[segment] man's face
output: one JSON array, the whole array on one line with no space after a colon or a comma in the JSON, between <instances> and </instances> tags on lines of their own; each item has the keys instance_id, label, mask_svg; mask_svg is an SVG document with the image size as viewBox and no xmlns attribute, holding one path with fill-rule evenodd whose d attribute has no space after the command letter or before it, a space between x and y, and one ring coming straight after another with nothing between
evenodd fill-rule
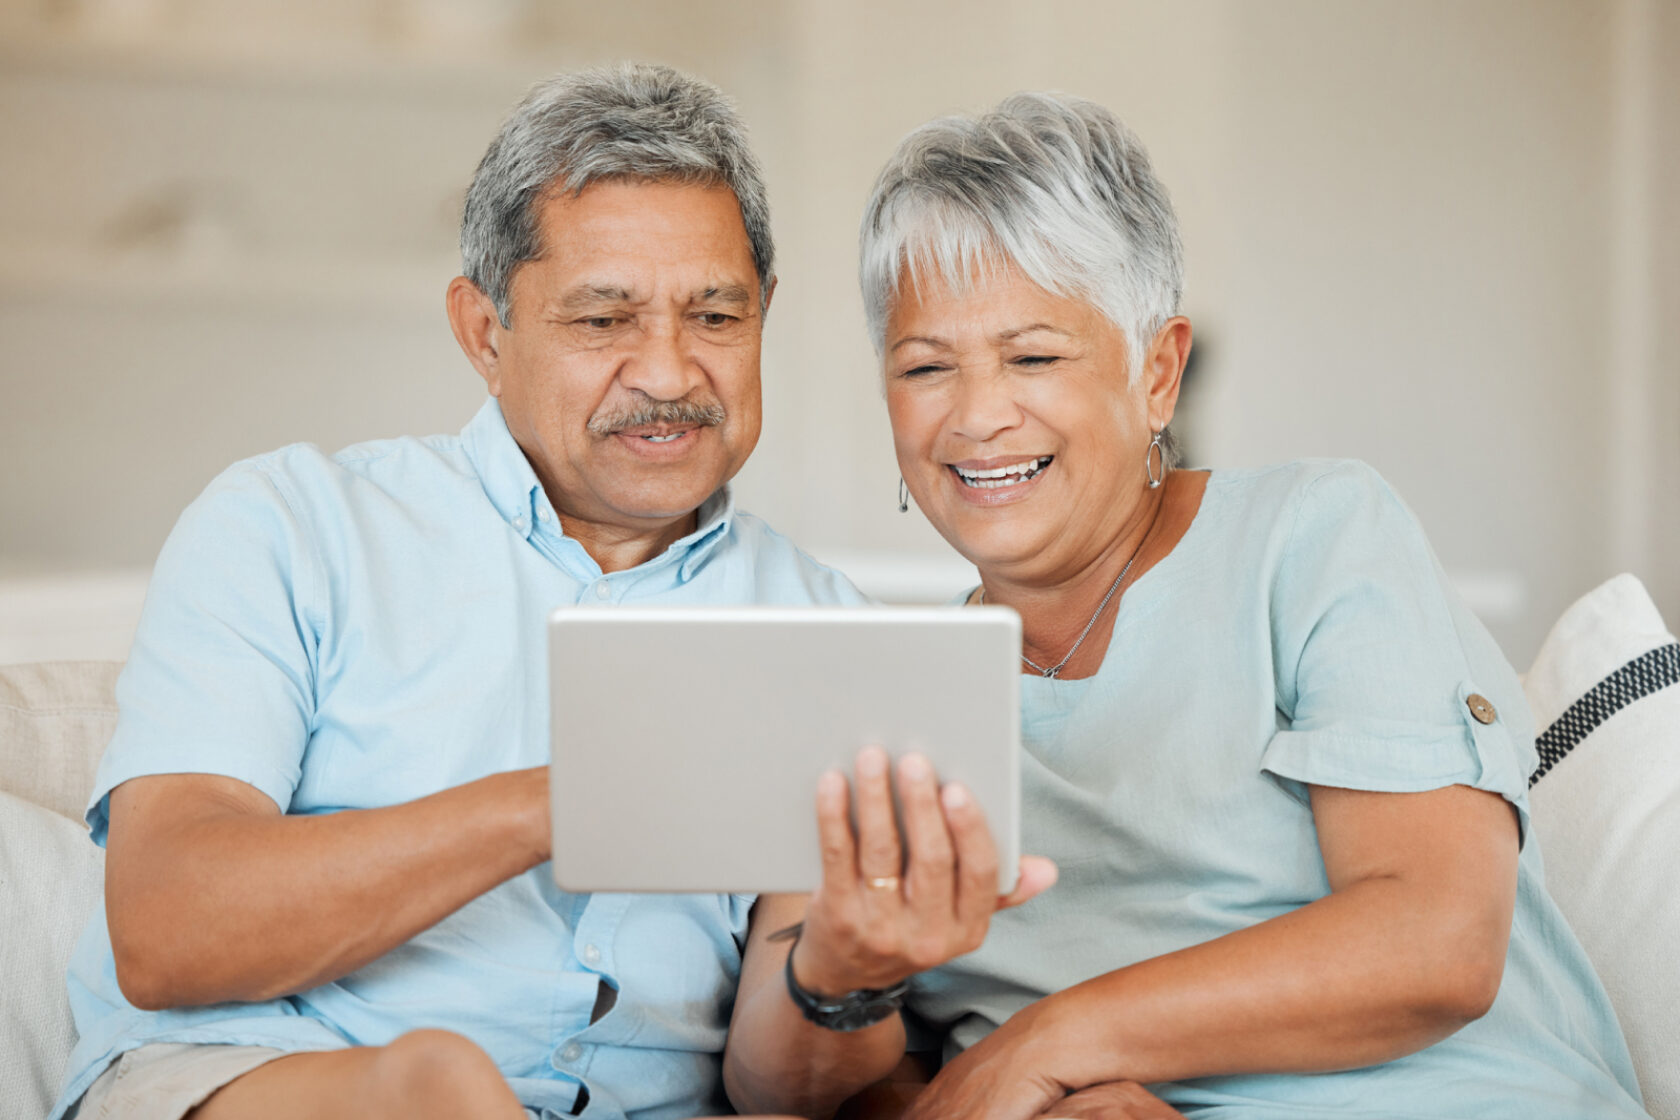
<instances>
[{"instance_id":1,"label":"man's face","mask_svg":"<svg viewBox=\"0 0 1680 1120\"><path fill-rule=\"evenodd\" d=\"M758 276L736 198L728 188L659 183L601 182L574 196L564 191L543 202L538 216L543 256L518 266L511 281L510 327L497 329L496 360L485 376L511 430L570 532L646 534L685 518L743 466L759 438L761 421L760 356L762 325Z\"/></svg>"}]
</instances>

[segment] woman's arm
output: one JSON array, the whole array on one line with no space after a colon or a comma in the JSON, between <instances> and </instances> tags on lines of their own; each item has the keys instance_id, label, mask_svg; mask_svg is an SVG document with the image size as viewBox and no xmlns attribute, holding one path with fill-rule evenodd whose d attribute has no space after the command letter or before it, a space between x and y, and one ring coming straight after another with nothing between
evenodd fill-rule
<instances>
[{"instance_id":1,"label":"woman's arm","mask_svg":"<svg viewBox=\"0 0 1680 1120\"><path fill-rule=\"evenodd\" d=\"M845 1102L835 1115L835 1120L900 1120L907 1113L917 1097L937 1072L939 1067L938 1054L929 1052L909 1052L887 1077L866 1088Z\"/></svg>"},{"instance_id":2,"label":"woman's arm","mask_svg":"<svg viewBox=\"0 0 1680 1120\"><path fill-rule=\"evenodd\" d=\"M809 896L762 896L754 907L737 999L725 1051L724 1082L731 1101L740 1113L788 1113L819 1118L830 1116L841 1102L886 1075L904 1054L905 1032L898 1014L860 1031L842 1033L805 1021L787 993L783 974L791 944L768 940L771 935L803 920Z\"/></svg>"},{"instance_id":3,"label":"woman's arm","mask_svg":"<svg viewBox=\"0 0 1680 1120\"><path fill-rule=\"evenodd\" d=\"M765 896L755 905L724 1062L724 1085L738 1111L830 1117L847 1098L887 1076L904 1056L905 1031L897 1013L859 1031L838 1031L808 1021L790 997L784 974L791 952L793 974L802 989L829 998L861 989L883 989L979 946L995 910L1025 901L1054 882L1054 867L1046 860L1024 857L1016 890L999 898L995 849L980 809L959 785L941 786L926 758L909 754L900 763L897 783L904 824L902 843L895 820L886 752L872 747L859 755L856 770L857 830L854 838L847 783L838 771L823 776L816 801L824 880L815 896ZM804 927L797 940L771 940L774 934L800 921Z\"/></svg>"},{"instance_id":4,"label":"woman's arm","mask_svg":"<svg viewBox=\"0 0 1680 1120\"><path fill-rule=\"evenodd\" d=\"M1486 1012L1499 988L1514 908L1517 874L1517 827L1513 808L1498 795L1460 786L1407 795L1314 787L1310 794L1331 893L1295 911L1213 941L1108 973L1034 1003L945 1067L911 1111L915 1118L1031 1118L1071 1091L1108 1081L1158 1082L1242 1072L1310 1072L1354 1068L1391 1060L1438 1042Z\"/></svg>"}]
</instances>

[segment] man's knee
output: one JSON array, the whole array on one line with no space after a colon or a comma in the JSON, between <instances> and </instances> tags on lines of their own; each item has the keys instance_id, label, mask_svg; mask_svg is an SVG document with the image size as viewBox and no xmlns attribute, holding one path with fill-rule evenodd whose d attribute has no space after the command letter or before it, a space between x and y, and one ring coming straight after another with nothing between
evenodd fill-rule
<instances>
[{"instance_id":1,"label":"man's knee","mask_svg":"<svg viewBox=\"0 0 1680 1120\"><path fill-rule=\"evenodd\" d=\"M445 1030L425 1029L406 1033L379 1050L373 1061L370 1081L374 1103L373 1115L400 1117L523 1117L523 1111L491 1057L467 1037Z\"/></svg>"}]
</instances>

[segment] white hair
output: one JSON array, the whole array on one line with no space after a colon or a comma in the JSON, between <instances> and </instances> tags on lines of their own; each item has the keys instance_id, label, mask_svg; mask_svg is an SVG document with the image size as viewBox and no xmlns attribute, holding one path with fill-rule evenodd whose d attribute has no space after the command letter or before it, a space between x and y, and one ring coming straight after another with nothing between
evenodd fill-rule
<instances>
[{"instance_id":1,"label":"white hair","mask_svg":"<svg viewBox=\"0 0 1680 1120\"><path fill-rule=\"evenodd\" d=\"M761 309L768 306L774 260L768 202L759 166L748 145L745 126L726 97L714 85L666 66L627 64L564 75L536 85L509 116L479 164L465 201L460 238L464 275L492 300L504 327L509 325L511 276L519 264L542 256L538 208L553 191L565 190L575 195L597 181L675 182L729 187L739 204L759 280Z\"/></svg>"},{"instance_id":2,"label":"white hair","mask_svg":"<svg viewBox=\"0 0 1680 1120\"><path fill-rule=\"evenodd\" d=\"M860 233L860 280L871 336L878 353L884 349L886 320L903 280L915 285L930 272L960 294L977 281L1011 264L1044 290L1090 303L1126 334L1131 378L1137 377L1155 334L1178 311L1183 282L1182 250L1174 211L1140 141L1106 109L1090 101L1048 93L1020 93L983 116L948 116L921 126L904 138L879 176L866 206Z\"/></svg>"}]
</instances>

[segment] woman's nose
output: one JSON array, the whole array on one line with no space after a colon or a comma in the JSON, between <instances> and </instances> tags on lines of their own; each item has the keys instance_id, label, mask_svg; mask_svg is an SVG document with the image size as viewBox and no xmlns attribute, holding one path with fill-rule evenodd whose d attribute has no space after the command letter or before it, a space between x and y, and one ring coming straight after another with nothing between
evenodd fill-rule
<instances>
[{"instance_id":1,"label":"woman's nose","mask_svg":"<svg viewBox=\"0 0 1680 1120\"><path fill-rule=\"evenodd\" d=\"M984 442L1020 424L1024 416L1013 395L1010 380L1001 368L963 370L956 379L952 416L956 435L977 442Z\"/></svg>"}]
</instances>

